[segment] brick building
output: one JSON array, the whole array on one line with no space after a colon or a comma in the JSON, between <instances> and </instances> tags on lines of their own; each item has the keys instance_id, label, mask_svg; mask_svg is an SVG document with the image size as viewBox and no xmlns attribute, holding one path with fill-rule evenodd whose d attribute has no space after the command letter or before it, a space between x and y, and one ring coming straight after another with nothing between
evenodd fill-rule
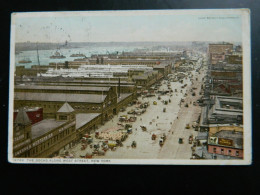
<instances>
[{"instance_id":1,"label":"brick building","mask_svg":"<svg viewBox=\"0 0 260 195\"><path fill-rule=\"evenodd\" d=\"M221 130L213 135L209 136L208 143L208 151L209 153L221 155L235 157L239 158L243 158L243 132L239 131L231 131Z\"/></svg>"},{"instance_id":2,"label":"brick building","mask_svg":"<svg viewBox=\"0 0 260 195\"><path fill-rule=\"evenodd\" d=\"M216 44L209 44L208 51L208 56L210 65L211 64L217 64L219 60L220 61L223 61L225 59L225 55L231 53L233 49L233 44L229 43L220 43Z\"/></svg>"}]
</instances>

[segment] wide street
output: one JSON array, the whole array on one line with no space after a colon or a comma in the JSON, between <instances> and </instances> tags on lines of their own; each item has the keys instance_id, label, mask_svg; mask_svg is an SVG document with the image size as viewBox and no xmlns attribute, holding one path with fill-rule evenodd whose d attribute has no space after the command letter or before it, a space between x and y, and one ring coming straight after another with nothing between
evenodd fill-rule
<instances>
[{"instance_id":1,"label":"wide street","mask_svg":"<svg viewBox=\"0 0 260 195\"><path fill-rule=\"evenodd\" d=\"M106 159L190 159L192 154L191 149L192 144L189 144L188 139L190 135L197 136L198 132L193 129L192 126L193 122L197 120L201 111L201 107L197 105L193 105L201 96L199 92L201 88L202 78L204 74L202 70L200 75L194 69L188 77L183 79L183 83L178 82L172 82L170 83L173 93L164 95L160 95L161 100L158 100L158 94L153 97L144 97L146 98L139 97L138 100L142 102L148 102L151 104L141 116L137 115L137 121L130 124L132 124L133 133L128 135L128 138L123 142L123 146L115 148L117 150L108 150L104 156L94 156L91 158ZM125 111L114 116L113 119L107 122L103 126L99 127L96 131L100 132L104 130L118 126L119 120L119 116L127 115L127 112L136 107L136 105L127 107ZM80 143L70 149L66 149L73 155L74 158L78 158L87 154L91 154L93 150L89 146L85 150L81 150L81 145ZM164 90L168 89L166 80L162 80L159 90ZM166 140L163 146L159 146L159 139L164 134L166 134ZM192 92L189 90L195 87L196 96L192 96ZM137 148L132 148L131 145L134 140L137 144ZM147 131L142 131L141 125L147 126ZM152 134L156 134L157 136L156 140L151 140ZM183 138L183 144L178 143L179 138ZM190 123L190 129L185 129L186 124ZM102 141L94 138L94 143L98 143ZM172 100L166 105L162 102L165 101ZM158 105L152 105L155 100ZM181 87L187 83L187 87ZM185 107L186 103L188 103L189 107ZM163 108L166 108L166 112L163 112ZM176 88L178 92L174 92ZM184 98L184 102L180 101ZM187 93L186 97L183 95Z\"/></svg>"},{"instance_id":2,"label":"wide street","mask_svg":"<svg viewBox=\"0 0 260 195\"><path fill-rule=\"evenodd\" d=\"M196 135L197 137L198 132L193 130L195 129L194 128L186 129L186 124L192 125L197 120L199 116L201 111L201 107L197 105L190 104L190 102L196 102L196 100L200 97L199 93L201 86L203 74L198 74L198 80L197 82L194 78L194 84L190 85L188 88L188 95L185 99L185 101L182 105L180 110L178 113L178 119L175 119L170 131L167 136L167 138L164 145L160 151L158 155L159 160L160 159L189 159L191 156L191 148L192 144L191 143L190 145L188 140L190 135L191 135L195 138ZM194 87L198 89L194 90L196 94L196 96L192 96L192 92L190 92L190 89L194 88ZM183 138L183 144L178 144L179 138ZM186 102L187 104L188 102L189 107L185 107Z\"/></svg>"}]
</instances>

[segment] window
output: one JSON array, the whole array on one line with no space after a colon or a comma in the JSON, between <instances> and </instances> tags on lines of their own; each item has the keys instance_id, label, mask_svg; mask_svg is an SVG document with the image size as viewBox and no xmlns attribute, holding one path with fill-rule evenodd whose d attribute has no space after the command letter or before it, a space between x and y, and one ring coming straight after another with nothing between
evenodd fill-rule
<instances>
[{"instance_id":1,"label":"window","mask_svg":"<svg viewBox=\"0 0 260 195\"><path fill-rule=\"evenodd\" d=\"M236 151L236 156L239 156L239 151Z\"/></svg>"},{"instance_id":2,"label":"window","mask_svg":"<svg viewBox=\"0 0 260 195\"><path fill-rule=\"evenodd\" d=\"M230 150L228 150L228 154L231 155L232 151Z\"/></svg>"},{"instance_id":3,"label":"window","mask_svg":"<svg viewBox=\"0 0 260 195\"><path fill-rule=\"evenodd\" d=\"M213 148L213 152L216 153L216 148Z\"/></svg>"},{"instance_id":4,"label":"window","mask_svg":"<svg viewBox=\"0 0 260 195\"><path fill-rule=\"evenodd\" d=\"M221 154L224 154L224 149L221 149Z\"/></svg>"},{"instance_id":5,"label":"window","mask_svg":"<svg viewBox=\"0 0 260 195\"><path fill-rule=\"evenodd\" d=\"M67 120L67 116L63 115L60 115L59 118L59 120Z\"/></svg>"}]
</instances>

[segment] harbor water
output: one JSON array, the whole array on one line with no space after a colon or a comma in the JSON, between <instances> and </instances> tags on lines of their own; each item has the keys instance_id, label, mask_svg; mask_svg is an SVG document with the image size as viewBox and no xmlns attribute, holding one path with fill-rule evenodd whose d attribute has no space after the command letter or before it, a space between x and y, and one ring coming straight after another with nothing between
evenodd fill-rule
<instances>
[{"instance_id":1,"label":"harbor water","mask_svg":"<svg viewBox=\"0 0 260 195\"><path fill-rule=\"evenodd\" d=\"M63 63L66 61L74 61L74 59L84 58L82 57L70 57L70 55L75 54L79 54L77 53L83 54L87 57L90 57L91 55L102 54L110 54L118 52L118 53L135 51L133 50L138 49L142 49L142 47L123 47L117 46L119 47L94 47L74 48L70 48L62 49L58 51L62 55L66 56L66 58L58 59L52 59L49 57L55 54L56 50L38 50L39 56L40 65L49 65L49 63ZM33 65L38 65L37 52L37 50L32 50L30 51L23 51L19 54L15 54L15 65L18 66L25 66L25 68L29 68ZM18 62L22 60L29 60L32 62L30 63L20 63Z\"/></svg>"}]
</instances>

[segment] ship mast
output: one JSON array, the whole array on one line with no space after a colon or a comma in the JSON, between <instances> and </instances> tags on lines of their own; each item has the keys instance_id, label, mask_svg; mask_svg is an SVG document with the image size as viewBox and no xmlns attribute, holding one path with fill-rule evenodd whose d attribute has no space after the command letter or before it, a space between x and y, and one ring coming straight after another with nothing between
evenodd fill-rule
<instances>
[{"instance_id":1,"label":"ship mast","mask_svg":"<svg viewBox=\"0 0 260 195\"><path fill-rule=\"evenodd\" d=\"M37 57L38 63L37 74L38 76L38 70L40 67L39 53L38 50L38 42L36 43L37 45Z\"/></svg>"}]
</instances>

